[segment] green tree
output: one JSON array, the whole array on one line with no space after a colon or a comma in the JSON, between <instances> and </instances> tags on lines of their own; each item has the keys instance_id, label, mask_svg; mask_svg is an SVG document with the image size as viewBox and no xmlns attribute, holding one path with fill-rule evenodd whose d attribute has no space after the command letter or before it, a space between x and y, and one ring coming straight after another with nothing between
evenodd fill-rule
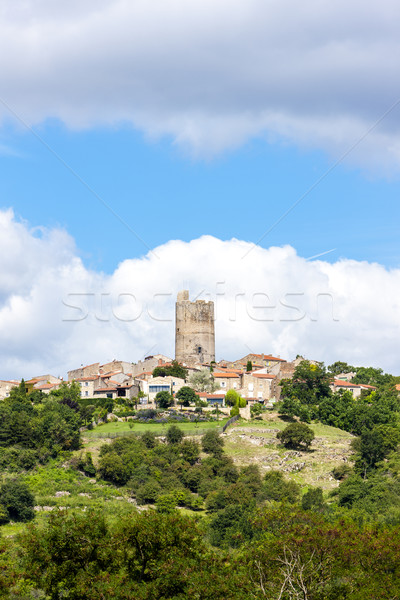
<instances>
[{"instance_id":1,"label":"green tree","mask_svg":"<svg viewBox=\"0 0 400 600\"><path fill-rule=\"evenodd\" d=\"M358 451L358 455L355 466L357 471L364 474L368 471L375 468L377 464L385 458L391 451L396 449L400 441L400 429L386 425L378 425L369 430L365 429L362 433L359 439L353 442L353 448Z\"/></svg>"},{"instance_id":2,"label":"green tree","mask_svg":"<svg viewBox=\"0 0 400 600\"><path fill-rule=\"evenodd\" d=\"M165 391L161 391L157 393L155 397L155 401L157 406L162 409L166 409L172 406L173 406L174 402L173 397L169 392Z\"/></svg>"},{"instance_id":3,"label":"green tree","mask_svg":"<svg viewBox=\"0 0 400 600\"><path fill-rule=\"evenodd\" d=\"M203 451L209 454L221 455L223 450L224 442L223 438L219 435L217 431L210 429L203 435L202 440L202 447Z\"/></svg>"},{"instance_id":4,"label":"green tree","mask_svg":"<svg viewBox=\"0 0 400 600\"><path fill-rule=\"evenodd\" d=\"M382 386L388 384L392 384L394 381L393 376L389 374L383 372L382 368L364 367L358 367L356 370L356 375L352 380L354 383L365 384L376 386Z\"/></svg>"},{"instance_id":5,"label":"green tree","mask_svg":"<svg viewBox=\"0 0 400 600\"><path fill-rule=\"evenodd\" d=\"M11 520L16 521L28 521L34 519L34 512L33 508L35 503L34 497L27 485L18 479L8 480L0 486L0 505L3 509L3 522Z\"/></svg>"},{"instance_id":6,"label":"green tree","mask_svg":"<svg viewBox=\"0 0 400 600\"><path fill-rule=\"evenodd\" d=\"M227 406L239 406L239 401L240 397L239 393L235 390L233 389L229 389L231 390L228 390L225 396L225 402Z\"/></svg>"},{"instance_id":7,"label":"green tree","mask_svg":"<svg viewBox=\"0 0 400 600\"><path fill-rule=\"evenodd\" d=\"M211 393L219 389L219 385L214 379L212 375L209 370L205 368L198 372L195 372L190 375L188 380L189 384L195 391L200 392L206 392Z\"/></svg>"},{"instance_id":8,"label":"green tree","mask_svg":"<svg viewBox=\"0 0 400 600\"><path fill-rule=\"evenodd\" d=\"M292 379L283 379L281 383L282 387L282 396L298 400L301 405L318 405L322 399L329 397L331 393L330 387L331 377L327 372L323 364L314 364L304 360L295 369Z\"/></svg>"},{"instance_id":9,"label":"green tree","mask_svg":"<svg viewBox=\"0 0 400 600\"><path fill-rule=\"evenodd\" d=\"M75 381L69 382L71 383L66 382L62 382L60 386L56 390L52 390L49 395L52 397L63 399L68 399L77 402L81 399L81 389L79 383Z\"/></svg>"},{"instance_id":10,"label":"green tree","mask_svg":"<svg viewBox=\"0 0 400 600\"><path fill-rule=\"evenodd\" d=\"M354 367L350 365L345 362L339 361L337 361L331 365L328 366L328 372L333 375L336 376L340 374L345 373L355 372L355 367Z\"/></svg>"},{"instance_id":11,"label":"green tree","mask_svg":"<svg viewBox=\"0 0 400 600\"><path fill-rule=\"evenodd\" d=\"M184 387L180 388L176 394L176 397L181 405L186 407L190 406L191 403L195 403L198 398L197 394L196 393L191 387L187 386L182 386Z\"/></svg>"},{"instance_id":12,"label":"green tree","mask_svg":"<svg viewBox=\"0 0 400 600\"><path fill-rule=\"evenodd\" d=\"M188 373L187 369L180 365L175 359L169 366L161 367L156 367L153 371L152 375L155 377L162 376L160 377L171 376L179 378L186 380Z\"/></svg>"},{"instance_id":13,"label":"green tree","mask_svg":"<svg viewBox=\"0 0 400 600\"><path fill-rule=\"evenodd\" d=\"M303 495L301 505L303 510L308 510L319 511L323 510L327 508L327 506L324 501L322 488L318 487L314 488L310 487L307 492Z\"/></svg>"},{"instance_id":14,"label":"green tree","mask_svg":"<svg viewBox=\"0 0 400 600\"><path fill-rule=\"evenodd\" d=\"M302 450L308 449L312 442L315 436L314 431L304 423L295 422L289 425L282 431L278 432L277 437L285 447Z\"/></svg>"},{"instance_id":15,"label":"green tree","mask_svg":"<svg viewBox=\"0 0 400 600\"><path fill-rule=\"evenodd\" d=\"M283 474L279 471L271 470L266 473L262 490L262 497L268 500L285 501L293 504L298 501L300 493L300 487L294 482L285 480Z\"/></svg>"},{"instance_id":16,"label":"green tree","mask_svg":"<svg viewBox=\"0 0 400 600\"><path fill-rule=\"evenodd\" d=\"M252 361L248 359L246 367L246 372L248 372L252 371L253 367Z\"/></svg>"},{"instance_id":17,"label":"green tree","mask_svg":"<svg viewBox=\"0 0 400 600\"><path fill-rule=\"evenodd\" d=\"M170 425L167 431L166 435L167 443L170 444L180 444L185 435L183 431L178 427L175 425Z\"/></svg>"}]
</instances>

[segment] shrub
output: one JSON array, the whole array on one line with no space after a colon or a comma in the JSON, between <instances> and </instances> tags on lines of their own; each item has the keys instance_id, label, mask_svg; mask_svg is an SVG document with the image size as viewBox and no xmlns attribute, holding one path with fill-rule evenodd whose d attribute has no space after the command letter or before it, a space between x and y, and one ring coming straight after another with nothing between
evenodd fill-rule
<instances>
[{"instance_id":1,"label":"shrub","mask_svg":"<svg viewBox=\"0 0 400 600\"><path fill-rule=\"evenodd\" d=\"M182 386L184 387L180 388L176 394L176 397L180 404L181 404L186 407L190 406L190 404L195 402L198 398L197 394L196 393L191 387L187 386Z\"/></svg>"},{"instance_id":2,"label":"shrub","mask_svg":"<svg viewBox=\"0 0 400 600\"><path fill-rule=\"evenodd\" d=\"M294 482L285 480L282 473L279 471L270 471L265 474L262 493L265 498L269 500L282 501L284 500L290 503L294 503L297 502L300 492L299 486Z\"/></svg>"},{"instance_id":3,"label":"shrub","mask_svg":"<svg viewBox=\"0 0 400 600\"><path fill-rule=\"evenodd\" d=\"M327 507L323 498L323 493L322 488L318 487L316 488L309 488L307 492L303 495L301 505L303 510L314 510L320 511Z\"/></svg>"},{"instance_id":4,"label":"shrub","mask_svg":"<svg viewBox=\"0 0 400 600\"><path fill-rule=\"evenodd\" d=\"M240 396L236 390L232 389L226 393L225 397L225 401L226 405L231 406L237 406L239 403Z\"/></svg>"},{"instance_id":5,"label":"shrub","mask_svg":"<svg viewBox=\"0 0 400 600\"><path fill-rule=\"evenodd\" d=\"M350 466L346 464L341 464L333 469L332 471L332 475L335 479L340 481L344 479L350 474L352 470Z\"/></svg>"},{"instance_id":6,"label":"shrub","mask_svg":"<svg viewBox=\"0 0 400 600\"><path fill-rule=\"evenodd\" d=\"M160 494L161 490L161 487L155 479L151 479L143 485L138 488L136 495L137 502L140 504L151 504L155 502Z\"/></svg>"},{"instance_id":7,"label":"shrub","mask_svg":"<svg viewBox=\"0 0 400 600\"><path fill-rule=\"evenodd\" d=\"M217 431L210 429L202 438L202 447L204 452L211 454L221 454L224 443L223 438L219 435Z\"/></svg>"},{"instance_id":8,"label":"shrub","mask_svg":"<svg viewBox=\"0 0 400 600\"><path fill-rule=\"evenodd\" d=\"M175 510L176 506L176 502L174 494L163 494L165 495L160 495L157 499L156 503L157 511L166 514L171 513Z\"/></svg>"},{"instance_id":9,"label":"shrub","mask_svg":"<svg viewBox=\"0 0 400 600\"><path fill-rule=\"evenodd\" d=\"M157 406L162 409L166 409L173 405L174 403L173 397L169 392L165 391L161 391L157 393L155 397L155 401Z\"/></svg>"},{"instance_id":10,"label":"shrub","mask_svg":"<svg viewBox=\"0 0 400 600\"><path fill-rule=\"evenodd\" d=\"M141 435L141 439L142 441L148 449L154 448L157 444L157 440L154 432L146 431Z\"/></svg>"},{"instance_id":11,"label":"shrub","mask_svg":"<svg viewBox=\"0 0 400 600\"><path fill-rule=\"evenodd\" d=\"M130 475L129 470L120 456L115 451L111 451L100 458L99 465L99 471L102 478L112 482L116 485L124 485L128 480Z\"/></svg>"},{"instance_id":12,"label":"shrub","mask_svg":"<svg viewBox=\"0 0 400 600\"><path fill-rule=\"evenodd\" d=\"M26 484L18 480L9 480L0 487L0 504L3 522L8 522L9 520L18 521L28 521L34 519L34 512L33 508L35 503L33 495Z\"/></svg>"},{"instance_id":13,"label":"shrub","mask_svg":"<svg viewBox=\"0 0 400 600\"><path fill-rule=\"evenodd\" d=\"M230 413L230 417L233 417L239 415L240 412L238 407L236 406L235 406L231 408Z\"/></svg>"},{"instance_id":14,"label":"shrub","mask_svg":"<svg viewBox=\"0 0 400 600\"><path fill-rule=\"evenodd\" d=\"M302 450L304 449L308 449L312 442L315 436L314 431L304 423L295 422L289 425L283 430L278 433L277 437L285 447Z\"/></svg>"},{"instance_id":15,"label":"shrub","mask_svg":"<svg viewBox=\"0 0 400 600\"><path fill-rule=\"evenodd\" d=\"M182 440L184 436L184 432L178 427L175 425L171 425L168 429L166 435L167 443L170 444L179 444Z\"/></svg>"}]
</instances>

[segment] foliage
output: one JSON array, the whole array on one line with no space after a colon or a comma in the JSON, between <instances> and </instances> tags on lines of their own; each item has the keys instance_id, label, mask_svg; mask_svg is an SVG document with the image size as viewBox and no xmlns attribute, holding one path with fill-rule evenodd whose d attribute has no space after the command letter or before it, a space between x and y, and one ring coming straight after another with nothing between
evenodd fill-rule
<instances>
[{"instance_id":1,"label":"foliage","mask_svg":"<svg viewBox=\"0 0 400 600\"><path fill-rule=\"evenodd\" d=\"M343 373L348 373L355 372L356 368L342 361L337 361L331 365L328 366L328 370L331 375L336 376Z\"/></svg>"},{"instance_id":2,"label":"foliage","mask_svg":"<svg viewBox=\"0 0 400 600\"><path fill-rule=\"evenodd\" d=\"M157 406L162 409L166 409L173 405L174 402L173 397L169 392L165 391L161 391L157 393L155 397L155 401Z\"/></svg>"},{"instance_id":3,"label":"foliage","mask_svg":"<svg viewBox=\"0 0 400 600\"><path fill-rule=\"evenodd\" d=\"M34 497L27 485L20 480L16 479L6 481L0 487L0 498L1 516L0 520L3 522L7 522L11 520L16 521L28 521L34 518Z\"/></svg>"},{"instance_id":4,"label":"foliage","mask_svg":"<svg viewBox=\"0 0 400 600\"><path fill-rule=\"evenodd\" d=\"M295 369L292 379L286 379L282 380L282 396L298 400L300 404L311 405L319 404L322 399L330 396L331 392L330 387L330 376L323 364L314 364L304 360Z\"/></svg>"},{"instance_id":5,"label":"foliage","mask_svg":"<svg viewBox=\"0 0 400 600\"><path fill-rule=\"evenodd\" d=\"M21 571L27 585L36 586L34 597L43 597L55 599L67 597L73 600L95 600L99 598L148 600L156 598L172 599L195 598L202 600L223 599L240 600L247 596L250 588L236 575L231 573L224 559L210 554L201 539L198 528L193 520L177 513L162 510L169 502L169 498L159 502L160 511L148 511L144 514L131 515L114 525L109 524L102 513L96 512L80 515L52 514L47 525L43 527L33 527L22 537L19 548Z\"/></svg>"},{"instance_id":6,"label":"foliage","mask_svg":"<svg viewBox=\"0 0 400 600\"><path fill-rule=\"evenodd\" d=\"M230 417L233 417L239 415L240 411L238 406L233 406L230 411Z\"/></svg>"},{"instance_id":7,"label":"foliage","mask_svg":"<svg viewBox=\"0 0 400 600\"><path fill-rule=\"evenodd\" d=\"M166 435L166 439L169 445L170 444L179 444L182 440L185 434L184 433L180 428L175 425L171 425L168 429Z\"/></svg>"},{"instance_id":8,"label":"foliage","mask_svg":"<svg viewBox=\"0 0 400 600\"><path fill-rule=\"evenodd\" d=\"M214 430L208 430L202 438L202 447L203 451L209 454L220 455L223 450L224 441L222 437Z\"/></svg>"},{"instance_id":9,"label":"foliage","mask_svg":"<svg viewBox=\"0 0 400 600\"><path fill-rule=\"evenodd\" d=\"M369 430L364 428L359 439L353 443L353 447L357 452L357 457L355 467L357 471L364 474L368 471L375 468L377 464L381 461L393 450L397 447L400 441L400 429L386 425L378 425Z\"/></svg>"},{"instance_id":10,"label":"foliage","mask_svg":"<svg viewBox=\"0 0 400 600\"><path fill-rule=\"evenodd\" d=\"M324 501L322 488L318 487L314 488L311 487L302 497L301 505L303 510L308 510L319 511L326 510L327 506Z\"/></svg>"},{"instance_id":11,"label":"foliage","mask_svg":"<svg viewBox=\"0 0 400 600\"><path fill-rule=\"evenodd\" d=\"M229 389L231 390L228 390L225 396L225 402L227 406L238 406L240 397L239 393L235 390L233 389Z\"/></svg>"},{"instance_id":12,"label":"foliage","mask_svg":"<svg viewBox=\"0 0 400 600\"><path fill-rule=\"evenodd\" d=\"M264 478L264 482L262 491L263 493L263 497L268 500L279 501L284 501L290 503L295 503L298 501L300 494L300 488L295 482L286 480L284 478L282 472L272 470L267 472Z\"/></svg>"},{"instance_id":13,"label":"foliage","mask_svg":"<svg viewBox=\"0 0 400 600\"><path fill-rule=\"evenodd\" d=\"M356 369L356 375L352 380L354 383L371 385L376 386L381 386L393 383L393 376L389 374L383 372L383 370L379 368L367 367L360 367Z\"/></svg>"},{"instance_id":14,"label":"foliage","mask_svg":"<svg viewBox=\"0 0 400 600\"><path fill-rule=\"evenodd\" d=\"M265 407L264 404L260 403L253 403L250 407L250 412L252 417L256 417L260 415L265 411Z\"/></svg>"},{"instance_id":15,"label":"foliage","mask_svg":"<svg viewBox=\"0 0 400 600\"><path fill-rule=\"evenodd\" d=\"M249 372L253 370L253 365L251 360L248 360L246 366L246 372Z\"/></svg>"},{"instance_id":16,"label":"foliage","mask_svg":"<svg viewBox=\"0 0 400 600\"><path fill-rule=\"evenodd\" d=\"M169 366L161 367L157 367L153 370L152 377L160 377L170 376L187 380L188 370L181 365L175 360Z\"/></svg>"},{"instance_id":17,"label":"foliage","mask_svg":"<svg viewBox=\"0 0 400 600\"><path fill-rule=\"evenodd\" d=\"M191 387L187 386L182 386L184 387L180 388L176 394L177 399L181 405L186 407L190 406L191 403L195 403L198 398L197 394L196 393Z\"/></svg>"},{"instance_id":18,"label":"foliage","mask_svg":"<svg viewBox=\"0 0 400 600\"><path fill-rule=\"evenodd\" d=\"M206 392L211 393L219 389L219 385L214 379L210 371L206 368L198 372L195 372L190 375L188 380L189 384L195 391L200 392Z\"/></svg>"},{"instance_id":19,"label":"foliage","mask_svg":"<svg viewBox=\"0 0 400 600\"><path fill-rule=\"evenodd\" d=\"M304 449L308 449L314 439L315 435L313 430L305 424L296 422L289 425L282 431L278 432L277 437L285 447L290 448L303 450Z\"/></svg>"}]
</instances>

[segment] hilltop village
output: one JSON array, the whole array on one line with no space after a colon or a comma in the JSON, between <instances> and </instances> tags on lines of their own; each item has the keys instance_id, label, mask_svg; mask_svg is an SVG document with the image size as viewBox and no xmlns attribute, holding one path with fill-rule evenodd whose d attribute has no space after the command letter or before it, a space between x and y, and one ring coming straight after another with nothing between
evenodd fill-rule
<instances>
[{"instance_id":1,"label":"hilltop village","mask_svg":"<svg viewBox=\"0 0 400 600\"><path fill-rule=\"evenodd\" d=\"M114 360L105 364L95 363L68 371L68 382L74 381L81 387L81 398L138 398L141 404L149 407L154 406L156 394L165 391L175 396L182 387L189 385L194 376L206 372L208 376L207 383L198 387L197 394L207 405L225 407L225 395L230 390L234 390L247 401L248 406L257 403L271 407L281 398L281 381L292 377L296 367L305 359L300 356L291 361L266 353L261 354L251 353L232 361L222 360L215 362L214 302L201 300L189 301L189 291L185 290L178 294L176 305L175 359L159 354L148 356L137 362ZM28 391L37 390L47 394L59 388L64 383L63 379L50 374L44 374L24 380ZM350 391L354 397L359 397L363 389L374 389L371 385L351 383L353 373L341 373L331 383L332 391L345 390ZM11 389L19 385L19 381L0 380L0 400L8 397ZM167 373L177 371L176 367L182 367L177 375Z\"/></svg>"}]
</instances>

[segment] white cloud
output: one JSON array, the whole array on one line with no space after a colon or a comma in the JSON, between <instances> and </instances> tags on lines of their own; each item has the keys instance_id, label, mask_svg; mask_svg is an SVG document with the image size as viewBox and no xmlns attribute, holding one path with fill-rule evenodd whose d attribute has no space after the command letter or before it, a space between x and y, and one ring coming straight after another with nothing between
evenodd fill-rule
<instances>
[{"instance_id":1,"label":"white cloud","mask_svg":"<svg viewBox=\"0 0 400 600\"><path fill-rule=\"evenodd\" d=\"M58 3L47 0L2 1L0 9L0 70L4 100L22 117L34 124L50 117L60 118L69 126L78 128L127 122L151 135L171 135L176 142L199 154L210 154L239 145L254 136L275 137L306 146L322 148L337 156L355 143L400 97L400 39L398 33L400 6L395 0L336 2L310 0L294 3L289 0L191 0L110 0ZM400 109L399 105L351 152L349 159L356 163L398 169L400 158ZM9 116L7 109L1 106L0 118Z\"/></svg>"},{"instance_id":2,"label":"white cloud","mask_svg":"<svg viewBox=\"0 0 400 600\"><path fill-rule=\"evenodd\" d=\"M400 269L389 270L380 265L343 259L333 264L320 260L309 263L290 246L263 249L240 240L223 241L206 235L187 243L175 239L155 249L157 253L123 261L111 276L86 270L77 254L73 240L62 230L33 231L26 223L16 221L12 211L0 211L0 379L22 376L30 377L47 371L59 376L81 364L118 358L135 361L150 353L160 352L170 355L174 353L174 304L177 291L184 287L190 289L191 297L212 298L216 304L217 357L237 358L250 352L270 352L291 360L298 353L330 363L336 360L344 360L354 364L380 366L391 372L398 373L397 351L400 334Z\"/></svg>"}]
</instances>

